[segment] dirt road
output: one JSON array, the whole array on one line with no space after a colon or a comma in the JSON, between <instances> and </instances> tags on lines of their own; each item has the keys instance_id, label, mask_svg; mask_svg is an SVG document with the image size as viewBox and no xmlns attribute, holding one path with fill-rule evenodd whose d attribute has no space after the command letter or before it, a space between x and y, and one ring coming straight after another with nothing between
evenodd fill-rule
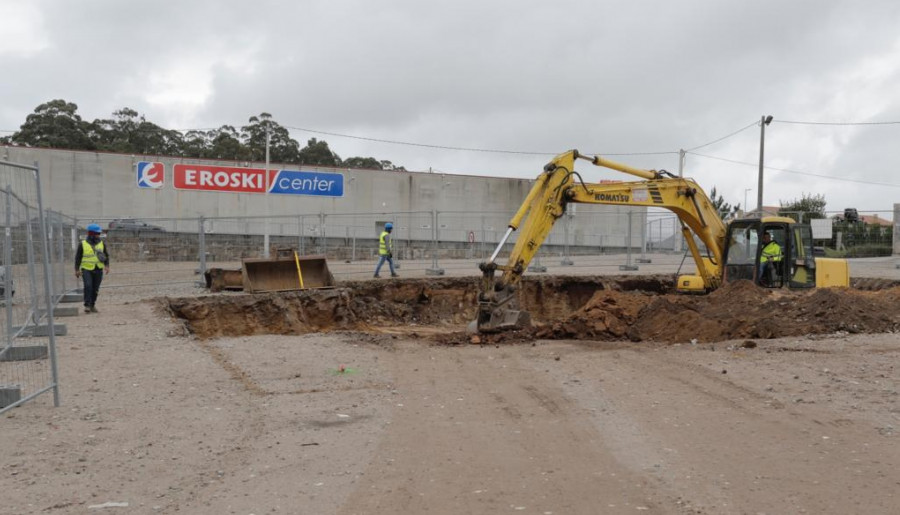
<instances>
[{"instance_id":1,"label":"dirt road","mask_svg":"<svg viewBox=\"0 0 900 515\"><path fill-rule=\"evenodd\" d=\"M190 336L154 302L137 301L134 291L108 291L98 313L65 320L70 334L59 341L62 407L52 408L49 395L0 417L0 479L5 495L0 514L122 513L263 514L525 513L540 514L650 513L668 514L895 513L900 489L900 373L897 369L900 341L895 333L822 335L691 343L543 340L501 345L439 345L426 335L446 329L421 326L296 335L260 335L198 339Z\"/></svg>"}]
</instances>

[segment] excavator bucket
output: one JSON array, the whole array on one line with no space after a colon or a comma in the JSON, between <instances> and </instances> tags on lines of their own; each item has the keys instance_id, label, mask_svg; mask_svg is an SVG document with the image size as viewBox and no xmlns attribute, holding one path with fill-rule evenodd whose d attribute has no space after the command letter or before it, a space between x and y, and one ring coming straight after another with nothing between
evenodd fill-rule
<instances>
[{"instance_id":1,"label":"excavator bucket","mask_svg":"<svg viewBox=\"0 0 900 515\"><path fill-rule=\"evenodd\" d=\"M290 256L281 256L273 258L246 258L242 260L243 291L254 293L265 292L274 292L333 287L335 283L333 276L328 267L325 256L318 255L310 256L300 256L295 253Z\"/></svg>"},{"instance_id":2,"label":"excavator bucket","mask_svg":"<svg viewBox=\"0 0 900 515\"><path fill-rule=\"evenodd\" d=\"M531 326L531 317L528 311L500 307L492 310L479 313L479 318L468 326L467 331L471 333L479 332L484 333L491 333L512 330L518 330L527 328Z\"/></svg>"},{"instance_id":3,"label":"excavator bucket","mask_svg":"<svg viewBox=\"0 0 900 515\"><path fill-rule=\"evenodd\" d=\"M471 333L479 332L484 333L490 333L511 330L525 329L531 326L530 312L519 309L518 301L513 289L509 288L491 295L480 294L478 311L476 320L467 327L467 331ZM492 281L492 273L488 271L488 282Z\"/></svg>"},{"instance_id":4,"label":"excavator bucket","mask_svg":"<svg viewBox=\"0 0 900 515\"><path fill-rule=\"evenodd\" d=\"M205 279L206 287L215 292L226 290L243 290L242 270L230 270L219 268L211 268L205 272Z\"/></svg>"}]
</instances>

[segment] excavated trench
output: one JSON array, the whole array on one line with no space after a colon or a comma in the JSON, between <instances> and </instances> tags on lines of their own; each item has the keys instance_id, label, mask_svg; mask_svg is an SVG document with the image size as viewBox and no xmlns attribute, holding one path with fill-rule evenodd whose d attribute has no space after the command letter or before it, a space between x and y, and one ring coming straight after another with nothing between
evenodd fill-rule
<instances>
[{"instance_id":1,"label":"excavated trench","mask_svg":"<svg viewBox=\"0 0 900 515\"><path fill-rule=\"evenodd\" d=\"M900 282L880 280L854 280L851 288L799 291L762 289L747 281L733 282L707 295L675 295L671 276L581 277L547 276L525 278L519 291L520 306L531 313L535 326L526 330L474 337L465 333L465 325L475 317L479 279L474 277L343 282L333 289L263 294L213 294L209 296L165 299L165 306L190 332L200 338L265 334L300 334L331 331L357 331L407 335L446 344L515 342L537 339L621 340L671 342L712 342L744 338L767 338L840 332L859 333L882 333L900 330Z\"/></svg>"},{"instance_id":2,"label":"excavated trench","mask_svg":"<svg viewBox=\"0 0 900 515\"><path fill-rule=\"evenodd\" d=\"M621 340L671 342L712 342L743 338L765 338L841 332L858 333L882 333L900 330L900 283L895 281L854 280L851 288L798 291L761 289L748 281L733 282L707 295L684 295L672 293L672 278L660 276L586 277L545 276L525 278L519 292L520 305L531 313L534 327L519 331L473 337L465 333L466 324L475 318L479 278L413 279L345 282L332 289L262 294L213 294L205 297L165 298L166 308L199 338L269 334L299 334L330 331L359 331L387 334L403 334L447 344L516 342L538 339Z\"/></svg>"}]
</instances>

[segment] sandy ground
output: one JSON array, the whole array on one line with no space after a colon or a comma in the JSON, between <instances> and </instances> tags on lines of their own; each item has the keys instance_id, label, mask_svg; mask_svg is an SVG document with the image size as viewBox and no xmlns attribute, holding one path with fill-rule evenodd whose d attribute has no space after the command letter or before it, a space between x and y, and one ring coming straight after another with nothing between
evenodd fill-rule
<instances>
[{"instance_id":1,"label":"sandy ground","mask_svg":"<svg viewBox=\"0 0 900 515\"><path fill-rule=\"evenodd\" d=\"M121 265L101 295L99 314L64 319L69 335L59 338L61 407L53 408L49 394L0 417L0 476L5 496L0 512L14 514L119 513L264 514L497 514L673 513L677 514L896 513L900 502L900 370L900 339L896 334L852 335L837 333L818 336L683 344L537 340L531 344L439 346L398 334L335 333L294 336L271 335L200 340L185 336L182 328L144 297L197 294L189 268L180 267L178 284L131 287L141 265ZM892 258L851 262L853 276L900 278Z\"/></svg>"}]
</instances>

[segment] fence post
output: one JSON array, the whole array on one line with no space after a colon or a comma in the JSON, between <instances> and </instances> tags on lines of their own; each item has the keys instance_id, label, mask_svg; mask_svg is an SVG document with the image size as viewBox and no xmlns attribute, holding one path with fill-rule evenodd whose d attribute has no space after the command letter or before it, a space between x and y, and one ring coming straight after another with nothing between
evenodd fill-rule
<instances>
[{"instance_id":1,"label":"fence post","mask_svg":"<svg viewBox=\"0 0 900 515\"><path fill-rule=\"evenodd\" d=\"M6 314L6 327L7 331L6 346L11 348L13 337L13 317L12 296L13 278L12 255L11 251L12 247L11 224L12 211L11 202L11 188L8 184L5 194L6 207L5 220L4 251L4 295ZM25 226L30 225L30 221L27 221Z\"/></svg>"},{"instance_id":2,"label":"fence post","mask_svg":"<svg viewBox=\"0 0 900 515\"><path fill-rule=\"evenodd\" d=\"M303 217L298 215L297 218L297 226L298 244L297 248L300 255L303 255Z\"/></svg>"},{"instance_id":3,"label":"fence post","mask_svg":"<svg viewBox=\"0 0 900 515\"><path fill-rule=\"evenodd\" d=\"M485 224L485 218L483 215L481 218L481 245L480 243L481 251L481 260L483 261L485 258L485 243L486 239Z\"/></svg>"},{"instance_id":4,"label":"fence post","mask_svg":"<svg viewBox=\"0 0 900 515\"><path fill-rule=\"evenodd\" d=\"M47 321L49 338L48 351L50 359L54 407L60 407L57 355L55 341L55 328L53 308L54 304L51 298L50 285L50 269L45 265L43 268L44 291L47 314ZM38 206L40 224L42 228L40 235L43 249L42 261L46 264L50 264L50 255L44 231L45 221L42 209L43 204L41 193L41 187L38 164L34 162L34 174L36 194ZM31 281L35 280L33 273Z\"/></svg>"},{"instance_id":5,"label":"fence post","mask_svg":"<svg viewBox=\"0 0 900 515\"><path fill-rule=\"evenodd\" d=\"M327 257L327 239L326 220L326 216L327 216L324 212L320 212L319 216L320 220L321 236L321 250L320 254Z\"/></svg>"},{"instance_id":6,"label":"fence post","mask_svg":"<svg viewBox=\"0 0 900 515\"><path fill-rule=\"evenodd\" d=\"M66 292L66 269L64 233L63 216L60 211L58 219L58 233L59 235L58 240L59 262L58 267L60 271L61 283L60 282L61 289L59 293L61 298Z\"/></svg>"},{"instance_id":7,"label":"fence post","mask_svg":"<svg viewBox=\"0 0 900 515\"><path fill-rule=\"evenodd\" d=\"M299 224L299 251L300 255L305 255L304 246L304 232L305 228L304 223L304 217L302 216L298 216Z\"/></svg>"},{"instance_id":8,"label":"fence post","mask_svg":"<svg viewBox=\"0 0 900 515\"><path fill-rule=\"evenodd\" d=\"M401 259L403 248L402 246L398 248L396 244L398 242L402 242L400 235L404 226L400 222L400 216L396 213L392 213L391 216L397 232L397 236L396 240L392 240L394 244L393 250L397 252L397 257L393 260L395 269L401 269ZM407 230L406 248L409 246L409 230Z\"/></svg>"},{"instance_id":9,"label":"fence post","mask_svg":"<svg viewBox=\"0 0 900 515\"><path fill-rule=\"evenodd\" d=\"M45 226L47 231L46 234L46 244L48 248L49 261L46 266L51 266L51 293L56 289L53 282L55 279L55 272L52 267L53 258L54 254L53 250L55 246L54 229L52 221L48 219L53 217L48 216L53 213L47 209L45 213Z\"/></svg>"},{"instance_id":10,"label":"fence post","mask_svg":"<svg viewBox=\"0 0 900 515\"><path fill-rule=\"evenodd\" d=\"M205 217L201 214L198 219L198 236L199 270L200 278L199 283L205 287L205 274L207 270L207 254L205 240Z\"/></svg>"},{"instance_id":11,"label":"fence post","mask_svg":"<svg viewBox=\"0 0 900 515\"><path fill-rule=\"evenodd\" d=\"M31 308L33 313L37 313L38 305L38 299L37 284L35 268L34 239L32 232L32 227L30 209L27 204L24 206L28 222L26 224L26 254L27 266L29 273ZM38 230L38 234L43 235L43 229L39 223ZM41 242L47 242L43 238ZM39 214L39 220L41 219Z\"/></svg>"},{"instance_id":12,"label":"fence post","mask_svg":"<svg viewBox=\"0 0 900 515\"><path fill-rule=\"evenodd\" d=\"M626 271L634 271L639 269L638 265L633 265L631 260L632 230L632 215L633 213L630 209L627 213L628 224L627 222L626 244L626 264L619 266L619 270Z\"/></svg>"},{"instance_id":13,"label":"fence post","mask_svg":"<svg viewBox=\"0 0 900 515\"><path fill-rule=\"evenodd\" d=\"M565 212L564 229L564 255L562 260L560 264L563 266L570 266L575 265L569 254L569 239L570 221L574 214L570 212Z\"/></svg>"},{"instance_id":14,"label":"fence post","mask_svg":"<svg viewBox=\"0 0 900 515\"><path fill-rule=\"evenodd\" d=\"M660 218L659 221L659 227L658 242L658 246L657 244L658 250L662 250L662 243L663 239L662 232L663 226L662 222L662 218Z\"/></svg>"},{"instance_id":15,"label":"fence post","mask_svg":"<svg viewBox=\"0 0 900 515\"><path fill-rule=\"evenodd\" d=\"M527 270L534 273L543 273L547 272L547 267L542 265L540 261L540 255L541 249L540 251L540 247L537 252L534 254L534 258L531 263Z\"/></svg>"},{"instance_id":16,"label":"fence post","mask_svg":"<svg viewBox=\"0 0 900 515\"><path fill-rule=\"evenodd\" d=\"M646 208L644 208L644 211L641 216L641 257L637 259L637 263L650 263L653 261L646 257L648 228L647 227L647 215Z\"/></svg>"},{"instance_id":17,"label":"fence post","mask_svg":"<svg viewBox=\"0 0 900 515\"><path fill-rule=\"evenodd\" d=\"M438 231L437 233L438 214L436 210L432 210L432 264L430 269L426 269L426 275L444 275L445 271L438 266Z\"/></svg>"}]
</instances>

